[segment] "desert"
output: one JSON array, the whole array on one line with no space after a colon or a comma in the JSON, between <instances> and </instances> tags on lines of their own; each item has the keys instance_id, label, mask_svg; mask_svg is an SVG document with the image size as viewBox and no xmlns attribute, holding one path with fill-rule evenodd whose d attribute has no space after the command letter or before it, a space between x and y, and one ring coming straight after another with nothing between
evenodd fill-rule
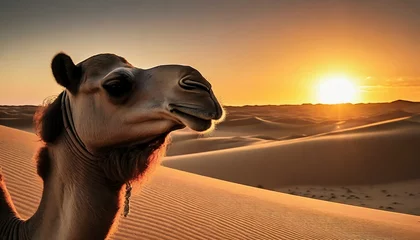
<instances>
[{"instance_id":1,"label":"desert","mask_svg":"<svg viewBox=\"0 0 420 240\"><path fill-rule=\"evenodd\" d=\"M172 133L168 154L163 160L155 175L146 181L144 188L134 194L132 216L123 219L113 239L241 239L306 239L311 238L362 239L417 239L420 233L420 180L417 147L420 142L419 103L397 101L392 103L357 105L338 105L226 107L227 119L209 134L196 134L187 129ZM41 143L31 129L31 123L14 125L17 119L6 123L14 128L1 126L1 152L0 161L7 184L18 211L25 218L31 216L39 202L42 185L36 174L33 156ZM14 112L14 119L30 118L31 112L25 115L31 107L3 107L3 116L10 116ZM346 116L336 114L346 108Z\"/></svg>"}]
</instances>

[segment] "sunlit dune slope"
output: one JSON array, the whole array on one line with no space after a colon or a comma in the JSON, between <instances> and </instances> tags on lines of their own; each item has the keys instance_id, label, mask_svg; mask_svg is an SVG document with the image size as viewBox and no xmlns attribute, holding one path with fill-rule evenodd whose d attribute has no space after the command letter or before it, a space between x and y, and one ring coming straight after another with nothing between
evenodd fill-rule
<instances>
[{"instance_id":1,"label":"sunlit dune slope","mask_svg":"<svg viewBox=\"0 0 420 240\"><path fill-rule=\"evenodd\" d=\"M259 239L408 239L416 240L420 234L419 217L366 209L291 196L213 179L161 167L141 192L135 195L131 200L132 211L127 219L122 219L118 231L112 239ZM0 161L7 184L17 208L23 217L27 218L34 212L40 197L41 184L36 175L31 156L39 145L35 135L0 126Z\"/></svg>"},{"instance_id":2,"label":"sunlit dune slope","mask_svg":"<svg viewBox=\"0 0 420 240\"><path fill-rule=\"evenodd\" d=\"M386 122L348 131L344 131L336 134L263 144L224 150L186 155L169 157L162 163L169 167L220 179L253 186L262 185L268 188L273 188L290 185L309 184L319 185L358 184L373 184L420 178L420 165L418 150L420 143L420 127L417 123L406 119L396 121Z\"/></svg>"}]
</instances>

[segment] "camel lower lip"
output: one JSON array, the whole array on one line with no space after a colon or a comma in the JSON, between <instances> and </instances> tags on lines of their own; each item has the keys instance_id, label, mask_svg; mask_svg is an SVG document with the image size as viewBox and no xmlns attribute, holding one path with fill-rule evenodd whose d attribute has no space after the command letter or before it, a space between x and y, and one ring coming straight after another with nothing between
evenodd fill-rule
<instances>
[{"instance_id":1,"label":"camel lower lip","mask_svg":"<svg viewBox=\"0 0 420 240\"><path fill-rule=\"evenodd\" d=\"M181 111L177 109L172 109L171 112L180 118L180 119L183 123L185 125L196 131L204 131L208 130L211 126L212 125L212 121L211 120L203 119L198 117Z\"/></svg>"},{"instance_id":2,"label":"camel lower lip","mask_svg":"<svg viewBox=\"0 0 420 240\"><path fill-rule=\"evenodd\" d=\"M214 112L204 110L203 107L191 106L187 106L179 104L170 104L169 106L171 109L171 111L180 112L197 118L203 120L209 120L216 119L216 113L212 113Z\"/></svg>"},{"instance_id":3,"label":"camel lower lip","mask_svg":"<svg viewBox=\"0 0 420 240\"><path fill-rule=\"evenodd\" d=\"M168 131L161 134L157 135L149 140L137 143L138 144L152 144L156 142L160 142L163 138L164 139L173 131L184 128L186 126L182 124L178 124L176 125L175 125Z\"/></svg>"}]
</instances>

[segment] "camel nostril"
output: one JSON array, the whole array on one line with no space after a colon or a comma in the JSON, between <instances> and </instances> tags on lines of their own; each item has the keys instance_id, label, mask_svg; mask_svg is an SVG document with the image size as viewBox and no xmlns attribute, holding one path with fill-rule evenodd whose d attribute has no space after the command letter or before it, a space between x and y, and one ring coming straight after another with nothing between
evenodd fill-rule
<instances>
[{"instance_id":1,"label":"camel nostril","mask_svg":"<svg viewBox=\"0 0 420 240\"><path fill-rule=\"evenodd\" d=\"M179 85L184 89L189 90L196 90L196 89L208 92L210 92L210 87L208 86L204 83L190 79L191 78L184 78L179 81Z\"/></svg>"}]
</instances>

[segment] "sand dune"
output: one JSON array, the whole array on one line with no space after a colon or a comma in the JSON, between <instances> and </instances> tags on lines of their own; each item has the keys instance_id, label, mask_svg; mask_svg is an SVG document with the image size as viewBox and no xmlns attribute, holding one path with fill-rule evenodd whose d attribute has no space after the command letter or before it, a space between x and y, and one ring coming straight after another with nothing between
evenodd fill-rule
<instances>
[{"instance_id":1,"label":"sand dune","mask_svg":"<svg viewBox=\"0 0 420 240\"><path fill-rule=\"evenodd\" d=\"M167 156L170 156L188 154L212 151L223 149L228 149L256 144L259 144L267 142L260 138L256 137L257 138L247 137L210 137L212 138L190 139L182 141L173 141L167 153Z\"/></svg>"},{"instance_id":2,"label":"sand dune","mask_svg":"<svg viewBox=\"0 0 420 240\"><path fill-rule=\"evenodd\" d=\"M420 128L409 128L408 130L400 129L393 131L381 131L375 130L368 134L358 134L351 131L333 135L270 143L254 146L194 154L186 156L167 157L163 164L169 167L229 181L255 186L259 184L272 188L288 185L301 184L372 184L420 178L420 162L417 154L420 143ZM396 124L406 124L400 121ZM376 124L373 128L379 128Z\"/></svg>"},{"instance_id":3,"label":"sand dune","mask_svg":"<svg viewBox=\"0 0 420 240\"><path fill-rule=\"evenodd\" d=\"M411 102L401 101L397 101L390 103L360 104L320 105L322 104L312 105L313 104L295 105L267 106L255 106L233 107L226 107L228 113L226 121L241 115L241 117L253 116L269 120L277 118L280 119L293 119L304 120L312 122L319 122L327 120L344 120L354 118L378 116L385 114L381 120L386 120L393 116L385 116L388 115L397 115L396 117L401 117L403 116L398 116L398 112L405 112L409 114L420 112L420 104Z\"/></svg>"},{"instance_id":4,"label":"sand dune","mask_svg":"<svg viewBox=\"0 0 420 240\"><path fill-rule=\"evenodd\" d=\"M281 140L323 133L335 130L337 129L336 121L326 121L319 123L305 124L295 123L280 123L256 117L249 117L241 119L227 121L217 126L217 130L212 135L216 137L225 137L232 136L251 137L265 139Z\"/></svg>"},{"instance_id":5,"label":"sand dune","mask_svg":"<svg viewBox=\"0 0 420 240\"><path fill-rule=\"evenodd\" d=\"M225 122L220 124L213 136L220 137L238 136L258 138L268 140L284 140L321 134L347 129L394 119L400 119L406 117L416 117L417 113L405 111L400 109L380 110L376 109L372 110L366 110L362 113L359 108L354 105L344 105L340 108L336 106L322 106L321 107L315 106L310 106L311 111L306 111L299 112L299 109L306 106L287 106L271 107L282 109L281 107L286 108L286 112L277 113L272 111L265 111L267 112L252 110L246 115L246 107L242 110L236 109L232 117L228 116ZM313 108L318 108L319 112L315 112ZM296 111L294 113L290 112L292 108ZM345 111L353 111L352 115ZM352 108L344 111L345 107ZM304 114L313 114L309 117Z\"/></svg>"},{"instance_id":6,"label":"sand dune","mask_svg":"<svg viewBox=\"0 0 420 240\"><path fill-rule=\"evenodd\" d=\"M380 122L376 122L360 126L347 128L325 133L319 135L336 135L346 133L344 134L369 133L377 133L391 131L396 131L401 132L408 131L412 131L417 132L420 128L420 123L415 120L416 116L411 117L405 117L384 121Z\"/></svg>"},{"instance_id":7,"label":"sand dune","mask_svg":"<svg viewBox=\"0 0 420 240\"><path fill-rule=\"evenodd\" d=\"M161 167L141 192L133 196L131 216L122 220L118 231L112 239L327 239L418 239L420 232L419 217L351 206L304 198L240 185ZM37 138L32 134L0 126L0 164L3 168L8 187L19 212L26 218L34 212L40 197L41 184L35 174L34 164L31 158L35 150L40 144Z\"/></svg>"},{"instance_id":8,"label":"sand dune","mask_svg":"<svg viewBox=\"0 0 420 240\"><path fill-rule=\"evenodd\" d=\"M263 128L273 129L294 127L295 125L294 124L278 123L267 120L257 117L246 117L248 118L244 118L227 121L222 123L218 125L218 128L222 128L226 126L231 127L249 126L250 125L255 126L259 126Z\"/></svg>"},{"instance_id":9,"label":"sand dune","mask_svg":"<svg viewBox=\"0 0 420 240\"><path fill-rule=\"evenodd\" d=\"M238 136L262 136L275 138L284 137L293 134L300 126L298 125L282 123L278 123L263 119L264 118L254 117L251 116L249 117L232 120L229 120L222 123L217 126L217 131L212 135L217 137Z\"/></svg>"},{"instance_id":10,"label":"sand dune","mask_svg":"<svg viewBox=\"0 0 420 240\"><path fill-rule=\"evenodd\" d=\"M395 119L400 118L407 117L415 115L416 114L408 112L401 110L395 110L388 112L379 114L372 116L369 117L369 121L373 122L377 122L391 119Z\"/></svg>"},{"instance_id":11,"label":"sand dune","mask_svg":"<svg viewBox=\"0 0 420 240\"><path fill-rule=\"evenodd\" d=\"M273 141L263 144L181 156L167 157L163 163L165 166L202 175L233 182L291 193L285 190L292 186L306 186L310 185L315 187L328 186L339 188L343 186L359 185L360 187L419 179L414 185L420 189L420 161L418 161L418 146L420 146L420 125L409 117L387 121L330 133L299 139L279 142ZM374 203L371 207L385 209L389 206L380 203L384 199L390 203L397 202L407 204L404 208L392 206L388 210L404 212L412 214L420 214L420 194L414 190L410 190L403 199L399 197L395 199L384 196L377 196L381 201ZM331 192L315 194L314 199L315 198L330 200ZM296 195L311 197L314 195L304 192L293 191ZM367 204L357 201L352 203L360 205ZM389 188L378 189L381 185L372 190L378 191ZM350 196L346 194L344 203L349 203L346 198ZM401 186L405 186L404 182Z\"/></svg>"},{"instance_id":12,"label":"sand dune","mask_svg":"<svg viewBox=\"0 0 420 240\"><path fill-rule=\"evenodd\" d=\"M0 106L0 125L7 126L20 129L29 132L33 132L33 116L36 110L36 106Z\"/></svg>"}]
</instances>

